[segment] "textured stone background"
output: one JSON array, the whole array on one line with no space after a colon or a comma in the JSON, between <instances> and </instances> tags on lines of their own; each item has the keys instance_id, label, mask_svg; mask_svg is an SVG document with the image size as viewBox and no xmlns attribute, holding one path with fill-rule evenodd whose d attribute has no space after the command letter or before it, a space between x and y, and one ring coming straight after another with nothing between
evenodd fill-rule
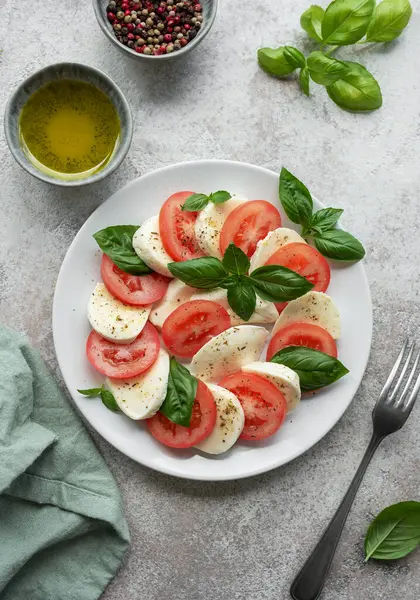
<instances>
[{"instance_id":1,"label":"textured stone background","mask_svg":"<svg viewBox=\"0 0 420 600\"><path fill-rule=\"evenodd\" d=\"M132 106L136 131L130 153L120 169L107 180L92 187L73 191L50 187L30 177L16 165L0 136L0 320L26 332L52 368L57 371L51 332L51 305L55 281L65 252L82 223L100 203L128 181L161 166L199 158L226 158L244 161L278 170L282 163L305 181L315 195L326 203L345 208L345 225L365 242L368 252L366 264L373 297L375 326L371 358L364 382L350 409L334 430L314 449L290 465L260 477L232 483L209 484L176 480L150 471L125 458L96 435L95 440L122 488L133 544L124 566L103 597L107 600L281 600L288 598L288 585L336 507L355 470L370 435L370 410L404 336L419 334L420 78L420 0L412 2L416 12L404 37L386 47L342 49L338 56L353 58L365 63L381 82L385 106L371 115L352 115L339 110L318 86L309 100L300 93L294 80L282 83L271 79L258 69L255 58L257 47L284 43L305 44L299 29L299 16L309 4L308 0L222 0L215 26L201 47L186 61L161 67L139 65L122 56L105 38L96 24L89 0L0 1L0 44L4 51L0 61L0 105L1 109L16 84L40 67L61 60L79 60L104 70L120 85ZM392 502L419 498L420 428L418 408L403 431L383 443L364 481L346 527L325 592L325 600L419 599L420 595L420 553L392 565L363 564L362 539L371 516Z\"/></svg>"}]
</instances>

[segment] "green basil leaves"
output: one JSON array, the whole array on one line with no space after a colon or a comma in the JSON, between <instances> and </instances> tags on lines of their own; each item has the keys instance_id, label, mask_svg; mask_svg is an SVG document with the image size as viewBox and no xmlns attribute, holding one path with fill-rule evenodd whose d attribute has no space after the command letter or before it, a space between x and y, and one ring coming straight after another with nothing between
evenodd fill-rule
<instances>
[{"instance_id":1,"label":"green basil leaves","mask_svg":"<svg viewBox=\"0 0 420 600\"><path fill-rule=\"evenodd\" d=\"M383 510L374 520L370 525L367 532L365 540L365 548L366 562L371 558L379 560L393 560L403 558L415 549L420 543L420 502L409 501L399 503L391 506Z\"/></svg>"},{"instance_id":2,"label":"green basil leaves","mask_svg":"<svg viewBox=\"0 0 420 600\"><path fill-rule=\"evenodd\" d=\"M292 73L296 68L305 66L306 61L304 56L298 49L288 46L284 46L276 49L266 48L262 48L258 50L258 61L261 68L267 73L276 77L284 77Z\"/></svg>"},{"instance_id":3,"label":"green basil leaves","mask_svg":"<svg viewBox=\"0 0 420 600\"><path fill-rule=\"evenodd\" d=\"M356 261L362 259L365 255L365 251L361 243L350 234L340 229L335 229L338 220L342 213L342 209L328 208L322 209L312 214L313 203L311 195L306 186L287 170L283 168L280 175L279 188L279 197L286 214L292 222L302 225L302 237L307 238L312 237L319 252L329 258L341 261Z\"/></svg>"},{"instance_id":4,"label":"green basil leaves","mask_svg":"<svg viewBox=\"0 0 420 600\"><path fill-rule=\"evenodd\" d=\"M389 42L394 40L400 36L410 20L412 13L412 9L409 0L384 0L377 5L372 21L370 21L366 36L366 42Z\"/></svg>"},{"instance_id":5,"label":"green basil leaves","mask_svg":"<svg viewBox=\"0 0 420 600\"><path fill-rule=\"evenodd\" d=\"M350 371L337 359L319 351L301 346L289 346L279 351L271 358L271 362L284 365L290 368L298 374L302 391L312 391L329 385L335 382L344 376Z\"/></svg>"},{"instance_id":6,"label":"green basil leaves","mask_svg":"<svg viewBox=\"0 0 420 600\"><path fill-rule=\"evenodd\" d=\"M377 109L382 106L382 94L378 83L371 73L364 67L358 63L352 62L343 63L348 67L348 72L335 82L326 88L329 96L337 105L346 110L357 112L369 111Z\"/></svg>"},{"instance_id":7,"label":"green basil leaves","mask_svg":"<svg viewBox=\"0 0 420 600\"><path fill-rule=\"evenodd\" d=\"M193 406L197 391L198 384L198 380L192 376L188 369L179 363L173 358L171 358L167 393L160 410L170 421L182 426L189 427L190 424Z\"/></svg>"},{"instance_id":8,"label":"green basil leaves","mask_svg":"<svg viewBox=\"0 0 420 600\"><path fill-rule=\"evenodd\" d=\"M132 241L133 237L139 226L125 225L108 227L95 233L93 236L101 249L122 271L134 275L141 275L148 274L153 272L140 258L135 252L133 248Z\"/></svg>"},{"instance_id":9,"label":"green basil leaves","mask_svg":"<svg viewBox=\"0 0 420 600\"><path fill-rule=\"evenodd\" d=\"M103 385L101 388L94 388L82 390L77 390L81 395L92 398L95 397L100 397L103 403L110 411L115 412L119 412L119 408L114 396L108 389L107 391Z\"/></svg>"},{"instance_id":10,"label":"green basil leaves","mask_svg":"<svg viewBox=\"0 0 420 600\"><path fill-rule=\"evenodd\" d=\"M273 265L259 268L247 275L250 265L249 259L242 250L231 243L228 247L222 261L214 257L207 257L195 259L179 263L169 263L168 267L173 275L188 285L201 289L223 288L227 290L227 296L230 307L243 321L248 321L255 310L257 295L265 300L276 302L289 301L301 296L312 289L313 285L306 279L293 271L284 267Z\"/></svg>"},{"instance_id":11,"label":"green basil leaves","mask_svg":"<svg viewBox=\"0 0 420 600\"><path fill-rule=\"evenodd\" d=\"M360 40L365 34L374 11L376 2L375 0L333 0L326 10L322 25L322 37L324 44L341 45L347 45L352 44Z\"/></svg>"},{"instance_id":12,"label":"green basil leaves","mask_svg":"<svg viewBox=\"0 0 420 600\"><path fill-rule=\"evenodd\" d=\"M383 0L376 7L376 0L333 0L325 10L317 5L312 5L301 15L300 22L301 26L311 39L320 45L319 49L314 51L306 58L299 49L289 46L283 46L277 49L263 48L258 51L258 60L262 69L273 76L284 77L299 69L298 79L300 88L305 95L309 96L309 78L319 85L325 86L329 97L342 109L357 112L376 110L382 106L382 95L379 84L373 76L364 66L357 63L332 58L331 53L341 47L353 44L378 43L387 43L399 37L410 21L412 10L409 0Z\"/></svg>"},{"instance_id":13,"label":"green basil leaves","mask_svg":"<svg viewBox=\"0 0 420 600\"><path fill-rule=\"evenodd\" d=\"M220 204L225 202L232 198L230 192L220 190L209 195L201 194L193 194L187 198L185 202L182 207L182 211L196 212L201 210L206 207L209 202L216 204Z\"/></svg>"}]
</instances>

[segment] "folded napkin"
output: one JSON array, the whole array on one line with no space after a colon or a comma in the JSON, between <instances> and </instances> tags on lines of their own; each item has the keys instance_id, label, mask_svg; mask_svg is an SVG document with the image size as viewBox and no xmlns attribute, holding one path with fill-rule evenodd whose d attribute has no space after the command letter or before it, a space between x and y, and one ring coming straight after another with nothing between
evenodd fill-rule
<instances>
[{"instance_id":1,"label":"folded napkin","mask_svg":"<svg viewBox=\"0 0 420 600\"><path fill-rule=\"evenodd\" d=\"M25 338L0 326L0 600L93 600L99 598L105 587L117 571L129 543L129 534L117 485L80 419L58 388L37 352L32 349Z\"/></svg>"}]
</instances>

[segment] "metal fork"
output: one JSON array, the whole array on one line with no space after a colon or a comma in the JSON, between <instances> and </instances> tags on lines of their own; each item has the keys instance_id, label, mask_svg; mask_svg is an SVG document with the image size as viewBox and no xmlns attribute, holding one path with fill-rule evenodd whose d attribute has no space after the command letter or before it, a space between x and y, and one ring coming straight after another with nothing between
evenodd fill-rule
<instances>
[{"instance_id":1,"label":"metal fork","mask_svg":"<svg viewBox=\"0 0 420 600\"><path fill-rule=\"evenodd\" d=\"M353 480L336 513L313 551L291 585L290 594L294 600L317 600L322 592L345 522L367 468L377 448L384 438L402 428L411 413L420 388L420 377L419 370L420 352L418 352L414 361L412 361L415 349L415 345L406 340L394 365L372 413L373 427L373 434L364 456ZM410 365L411 369L407 376Z\"/></svg>"}]
</instances>

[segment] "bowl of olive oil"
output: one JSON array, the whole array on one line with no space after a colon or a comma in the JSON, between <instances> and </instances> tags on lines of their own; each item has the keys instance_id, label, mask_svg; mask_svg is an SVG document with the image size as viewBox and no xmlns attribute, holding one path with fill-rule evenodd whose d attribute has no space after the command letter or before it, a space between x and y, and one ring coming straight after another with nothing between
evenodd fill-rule
<instances>
[{"instance_id":1,"label":"bowl of olive oil","mask_svg":"<svg viewBox=\"0 0 420 600\"><path fill-rule=\"evenodd\" d=\"M30 173L41 180L60 186L79 186L95 182L109 175L121 164L129 149L132 137L132 119L129 106L123 94L112 80L98 69L75 63L62 63L47 67L31 76L18 87L8 102L5 113L5 135L12 153L19 164Z\"/></svg>"}]
</instances>

